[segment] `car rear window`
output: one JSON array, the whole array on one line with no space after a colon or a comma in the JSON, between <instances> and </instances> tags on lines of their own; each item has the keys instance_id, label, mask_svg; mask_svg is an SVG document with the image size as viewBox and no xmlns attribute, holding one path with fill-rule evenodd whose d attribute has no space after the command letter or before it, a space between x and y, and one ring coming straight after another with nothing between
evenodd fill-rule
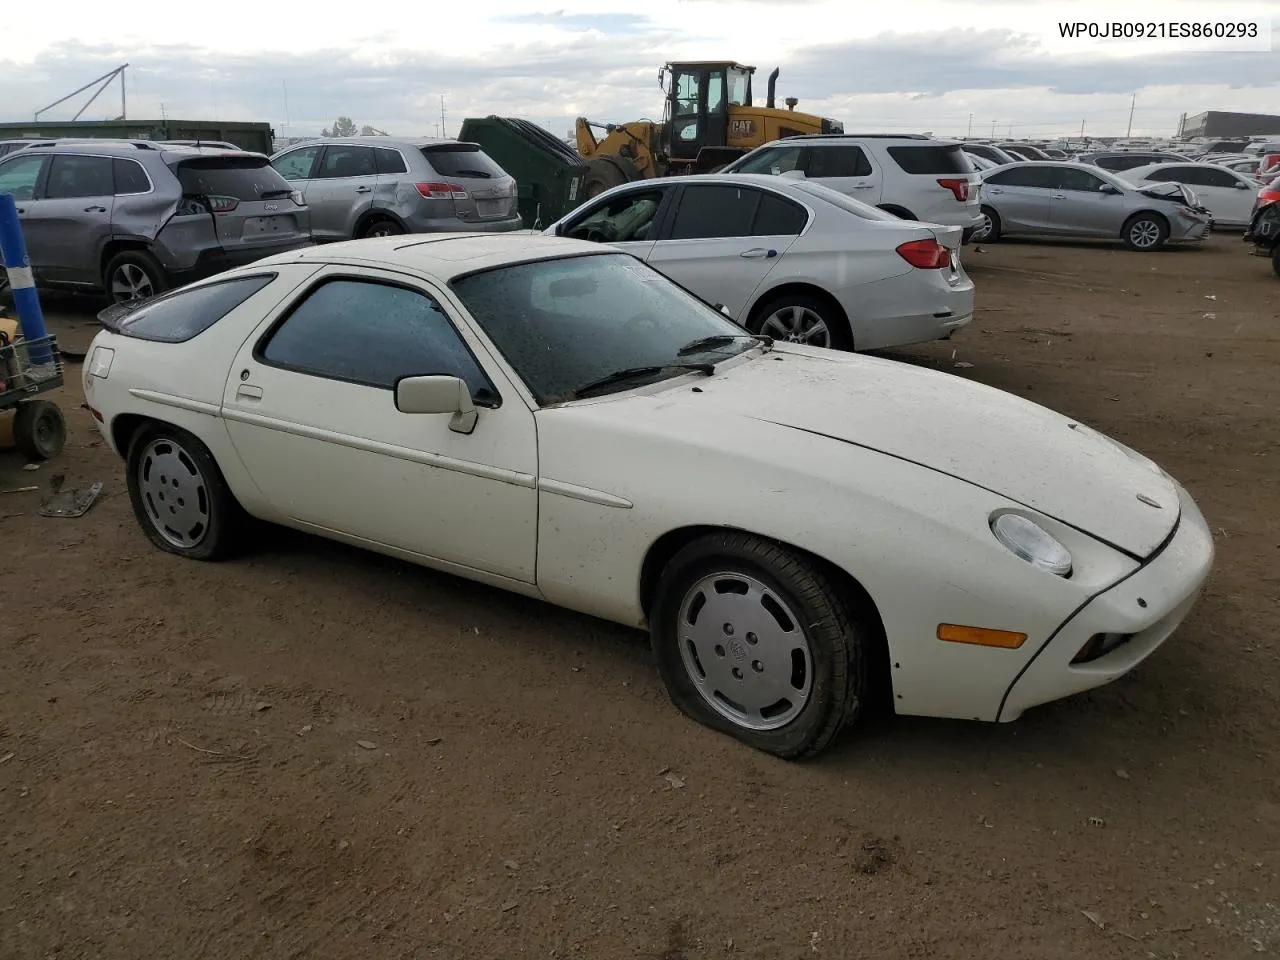
<instances>
[{"instance_id":1,"label":"car rear window","mask_svg":"<svg viewBox=\"0 0 1280 960\"><path fill-rule=\"evenodd\" d=\"M470 144L450 144L442 146L422 147L422 152L433 169L442 176L463 178L496 179L507 176L505 171L477 146Z\"/></svg>"},{"instance_id":2,"label":"car rear window","mask_svg":"<svg viewBox=\"0 0 1280 960\"><path fill-rule=\"evenodd\" d=\"M130 304L122 304L103 311L99 318L105 328L123 335L154 342L181 343L192 339L209 328L274 280L277 274L264 274L232 279L178 291L137 307Z\"/></svg>"},{"instance_id":3,"label":"car rear window","mask_svg":"<svg viewBox=\"0 0 1280 960\"><path fill-rule=\"evenodd\" d=\"M201 157L181 161L176 166L175 172L180 182L184 194L228 197L248 202L289 196L293 188L263 157Z\"/></svg>"},{"instance_id":4,"label":"car rear window","mask_svg":"<svg viewBox=\"0 0 1280 960\"><path fill-rule=\"evenodd\" d=\"M974 169L967 156L959 145L949 146L903 146L889 147L887 151L902 170L908 174L933 175L970 173Z\"/></svg>"}]
</instances>

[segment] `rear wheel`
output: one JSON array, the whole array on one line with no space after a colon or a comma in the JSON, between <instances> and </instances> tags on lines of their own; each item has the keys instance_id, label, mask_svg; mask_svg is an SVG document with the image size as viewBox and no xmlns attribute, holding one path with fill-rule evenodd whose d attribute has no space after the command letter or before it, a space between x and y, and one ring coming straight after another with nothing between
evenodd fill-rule
<instances>
[{"instance_id":1,"label":"rear wheel","mask_svg":"<svg viewBox=\"0 0 1280 960\"><path fill-rule=\"evenodd\" d=\"M401 235L406 232L403 226L391 219L383 217L378 217L367 222L358 233L358 238L371 238Z\"/></svg>"},{"instance_id":2,"label":"rear wheel","mask_svg":"<svg viewBox=\"0 0 1280 960\"><path fill-rule=\"evenodd\" d=\"M659 670L671 699L687 715L748 745L788 760L819 754L859 715L867 696L869 633L856 613L822 571L806 557L779 544L744 533L726 531L702 537L680 550L663 571L652 619L652 639Z\"/></svg>"},{"instance_id":3,"label":"rear wheel","mask_svg":"<svg viewBox=\"0 0 1280 960\"><path fill-rule=\"evenodd\" d=\"M1163 247L1168 238L1169 228L1163 217L1152 213L1138 213L1129 219L1122 229L1122 239L1129 249L1140 252L1150 252L1158 250Z\"/></svg>"},{"instance_id":4,"label":"rear wheel","mask_svg":"<svg viewBox=\"0 0 1280 960\"><path fill-rule=\"evenodd\" d=\"M169 284L165 271L151 254L141 250L127 250L112 256L104 268L104 285L108 296L113 304L148 299L166 290Z\"/></svg>"},{"instance_id":5,"label":"rear wheel","mask_svg":"<svg viewBox=\"0 0 1280 960\"><path fill-rule=\"evenodd\" d=\"M164 551L193 559L211 561L229 556L240 544L247 517L226 484L216 461L202 442L188 432L167 424L152 423L137 431L129 446L126 475L129 494L136 518L151 542Z\"/></svg>"},{"instance_id":6,"label":"rear wheel","mask_svg":"<svg viewBox=\"0 0 1280 960\"><path fill-rule=\"evenodd\" d=\"M852 350L853 344L846 318L834 305L821 298L806 293L789 293L772 299L758 306L746 326L751 332L767 335L777 340L833 349Z\"/></svg>"}]
</instances>

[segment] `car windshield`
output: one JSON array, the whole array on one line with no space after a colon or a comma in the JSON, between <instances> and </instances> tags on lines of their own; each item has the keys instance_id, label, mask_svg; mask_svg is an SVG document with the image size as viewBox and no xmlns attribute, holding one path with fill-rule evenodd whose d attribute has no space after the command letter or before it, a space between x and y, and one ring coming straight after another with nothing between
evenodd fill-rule
<instances>
[{"instance_id":1,"label":"car windshield","mask_svg":"<svg viewBox=\"0 0 1280 960\"><path fill-rule=\"evenodd\" d=\"M584 255L505 266L463 276L450 283L457 296L542 405L573 399L578 390L618 372L653 368L645 375L620 379L610 387L614 392L688 371L674 365L719 360L755 347L756 342L743 328L632 256L620 253ZM704 346L680 352L698 341L707 341Z\"/></svg>"}]
</instances>

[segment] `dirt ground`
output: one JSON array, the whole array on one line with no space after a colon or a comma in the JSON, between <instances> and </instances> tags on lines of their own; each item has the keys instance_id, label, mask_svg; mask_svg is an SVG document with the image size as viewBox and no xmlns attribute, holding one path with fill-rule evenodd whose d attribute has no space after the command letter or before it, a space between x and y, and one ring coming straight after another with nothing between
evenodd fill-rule
<instances>
[{"instance_id":1,"label":"dirt ground","mask_svg":"<svg viewBox=\"0 0 1280 960\"><path fill-rule=\"evenodd\" d=\"M0 958L29 958L698 958L1230 958L1280 955L1280 643L1280 416L1280 282L1230 234L1197 249L1142 255L1106 247L1003 244L964 252L980 293L976 323L952 341L896 354L1010 390L1087 422L1152 456L1190 488L1217 533L1218 561L1206 595L1185 626L1135 674L1099 691L1035 710L1009 726L889 717L863 726L823 760L796 766L757 754L682 718L662 693L642 635L490 589L286 531L247 559L222 565L187 563L150 548L131 516L119 462L100 445L74 379L61 398L73 430L65 455L31 473L13 451L0 452L0 491L44 482L61 472L71 487L103 480L103 498L80 520L38 517L39 493L0 493L0 657ZM57 313L52 324L72 346L92 335L91 312Z\"/></svg>"}]
</instances>

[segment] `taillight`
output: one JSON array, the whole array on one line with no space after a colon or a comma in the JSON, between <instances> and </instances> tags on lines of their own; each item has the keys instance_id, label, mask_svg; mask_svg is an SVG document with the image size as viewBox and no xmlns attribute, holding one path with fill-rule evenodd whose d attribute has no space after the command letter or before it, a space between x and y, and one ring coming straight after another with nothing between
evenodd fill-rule
<instances>
[{"instance_id":1,"label":"taillight","mask_svg":"<svg viewBox=\"0 0 1280 960\"><path fill-rule=\"evenodd\" d=\"M965 179L943 178L936 181L942 187L951 191L957 201L964 202L968 200L970 187L969 181Z\"/></svg>"},{"instance_id":2,"label":"taillight","mask_svg":"<svg viewBox=\"0 0 1280 960\"><path fill-rule=\"evenodd\" d=\"M295 190L290 192L290 198L297 206L301 207L306 205L304 196L302 192L298 190Z\"/></svg>"},{"instance_id":3,"label":"taillight","mask_svg":"<svg viewBox=\"0 0 1280 960\"><path fill-rule=\"evenodd\" d=\"M465 188L459 184L444 182L428 182L414 184L421 196L428 199L468 199L468 194Z\"/></svg>"},{"instance_id":4,"label":"taillight","mask_svg":"<svg viewBox=\"0 0 1280 960\"><path fill-rule=\"evenodd\" d=\"M896 252L913 267L924 269L941 269L950 267L951 263L950 251L934 239L923 239L904 243L896 248Z\"/></svg>"},{"instance_id":5,"label":"taillight","mask_svg":"<svg viewBox=\"0 0 1280 960\"><path fill-rule=\"evenodd\" d=\"M225 196L209 196L208 199L214 213L225 213L230 212L237 208L239 203L237 199Z\"/></svg>"}]
</instances>

